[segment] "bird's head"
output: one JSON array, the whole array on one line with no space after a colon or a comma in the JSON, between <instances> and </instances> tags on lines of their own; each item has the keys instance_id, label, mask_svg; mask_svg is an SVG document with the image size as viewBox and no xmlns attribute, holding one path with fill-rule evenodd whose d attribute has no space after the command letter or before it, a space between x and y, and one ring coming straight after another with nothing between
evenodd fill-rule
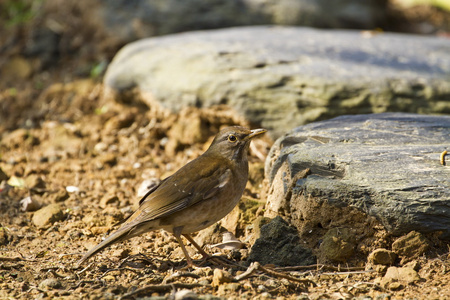
<instances>
[{"instance_id":1,"label":"bird's head","mask_svg":"<svg viewBox=\"0 0 450 300\"><path fill-rule=\"evenodd\" d=\"M251 139L257 136L266 132L268 130L262 129L258 129L250 130L246 128L238 126L234 126L232 127L228 127L222 130L217 134L208 150L208 152L218 153L222 156L229 159L234 160L240 160L246 156L250 143Z\"/></svg>"}]
</instances>

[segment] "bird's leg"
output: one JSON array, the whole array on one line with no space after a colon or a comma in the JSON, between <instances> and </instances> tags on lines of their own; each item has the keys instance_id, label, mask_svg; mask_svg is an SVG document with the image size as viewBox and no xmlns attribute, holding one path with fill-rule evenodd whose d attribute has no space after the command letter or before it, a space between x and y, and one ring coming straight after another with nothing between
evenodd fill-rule
<instances>
[{"instance_id":1,"label":"bird's leg","mask_svg":"<svg viewBox=\"0 0 450 300\"><path fill-rule=\"evenodd\" d=\"M206 259L211 258L211 255L210 255L203 250L195 241L189 234L183 234L183 235L198 251L203 257L203 259Z\"/></svg>"},{"instance_id":2,"label":"bird's leg","mask_svg":"<svg viewBox=\"0 0 450 300\"><path fill-rule=\"evenodd\" d=\"M189 234L183 234L183 235L198 251L203 257L204 260L212 260L212 262L217 264L223 266L229 267L231 263L231 265L236 265L235 263L228 260L222 257L218 256L212 256L205 252L195 241Z\"/></svg>"},{"instance_id":3,"label":"bird's leg","mask_svg":"<svg viewBox=\"0 0 450 300\"><path fill-rule=\"evenodd\" d=\"M187 267L193 267L194 265L192 260L189 255L185 246L182 240L180 235L174 233L174 235L178 242L180 246L181 247L186 259L187 263Z\"/></svg>"}]
</instances>

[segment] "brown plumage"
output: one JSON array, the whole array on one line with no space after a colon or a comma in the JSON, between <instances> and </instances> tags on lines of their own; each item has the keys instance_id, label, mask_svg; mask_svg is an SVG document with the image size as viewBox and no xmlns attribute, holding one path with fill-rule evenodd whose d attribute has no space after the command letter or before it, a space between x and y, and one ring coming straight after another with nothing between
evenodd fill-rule
<instances>
[{"instance_id":1,"label":"brown plumage","mask_svg":"<svg viewBox=\"0 0 450 300\"><path fill-rule=\"evenodd\" d=\"M242 127L235 126L226 128L218 133L207 151L202 155L184 166L171 176L163 180L160 184L149 191L139 202L140 206L119 229L85 254L78 263L79 265L103 249L113 244L142 234L154 230L163 229L174 234L182 249L189 266L192 262L181 239L182 234L205 256L204 251L194 243L189 234L203 229L215 223L227 215L237 205L244 191L248 177L248 165L247 154L251 139L258 135L262 134L267 131L263 129L250 130Z\"/></svg>"}]
</instances>

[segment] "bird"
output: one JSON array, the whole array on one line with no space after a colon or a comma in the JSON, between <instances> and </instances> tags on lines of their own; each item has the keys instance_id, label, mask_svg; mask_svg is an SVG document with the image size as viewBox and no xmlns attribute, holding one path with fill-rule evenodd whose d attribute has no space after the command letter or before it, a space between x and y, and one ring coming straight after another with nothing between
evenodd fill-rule
<instances>
[{"instance_id":1,"label":"bird","mask_svg":"<svg viewBox=\"0 0 450 300\"><path fill-rule=\"evenodd\" d=\"M152 188L140 199L138 208L119 228L100 243L88 251L76 264L80 265L94 255L113 244L135 237L147 232L162 229L173 234L183 251L188 267L195 266L192 261L181 238L182 234L206 259L209 255L189 235L210 226L229 214L238 203L244 191L248 178L248 153L251 140L268 131L264 129L256 129L252 130L239 126L232 126L223 129L216 135L208 149L200 156L185 165L172 175L164 179L156 186Z\"/></svg>"}]
</instances>

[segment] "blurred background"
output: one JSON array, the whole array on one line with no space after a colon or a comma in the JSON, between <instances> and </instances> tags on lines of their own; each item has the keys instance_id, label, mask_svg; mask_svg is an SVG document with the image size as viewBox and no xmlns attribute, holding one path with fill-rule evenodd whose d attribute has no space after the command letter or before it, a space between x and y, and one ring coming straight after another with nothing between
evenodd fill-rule
<instances>
[{"instance_id":1,"label":"blurred background","mask_svg":"<svg viewBox=\"0 0 450 300\"><path fill-rule=\"evenodd\" d=\"M53 83L67 83L77 79L88 79L92 82L100 82L108 65L119 49L128 43L146 37L166 35L171 33L249 25L270 24L304 26L320 28L344 28L386 32L396 32L429 35L450 36L450 2L445 0L322 0L318 1L306 0L232 0L190 1L126 0L105 1L99 0L1 0L0 8L0 134L17 128L38 126L39 122L58 111L58 107L49 108L49 97L39 97ZM85 109L89 110L97 108L85 102L80 112L60 112L72 122ZM91 89L87 84L78 88Z\"/></svg>"}]
</instances>

